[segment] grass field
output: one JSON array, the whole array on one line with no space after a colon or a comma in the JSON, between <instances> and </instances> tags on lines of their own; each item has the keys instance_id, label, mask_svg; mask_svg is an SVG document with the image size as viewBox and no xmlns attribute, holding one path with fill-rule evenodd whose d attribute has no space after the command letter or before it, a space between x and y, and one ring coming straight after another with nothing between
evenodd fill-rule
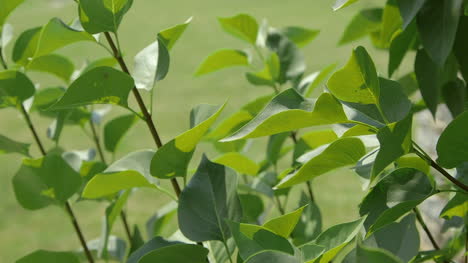
<instances>
[{"instance_id":1,"label":"grass field","mask_svg":"<svg viewBox=\"0 0 468 263\"><path fill-rule=\"evenodd\" d=\"M155 95L156 123L165 142L188 128L188 114L191 108L200 103L220 104L229 99L226 113L231 112L249 100L259 95L269 93L269 89L251 86L243 78L243 69L231 69L201 78L194 78L193 73L200 62L210 53L220 48L245 48L243 43L223 33L216 21L216 17L247 13L254 15L259 21L264 18L272 25L277 27L293 25L318 29L322 32L315 41L303 49L307 59L308 71L312 72L337 61L341 66L348 58L352 47L359 44L337 47L338 40L346 24L357 10L371 4L371 0L362 1L356 5L336 13L331 10L332 0L238 0L234 1L218 0L135 0L134 6L125 18L121 27L120 38L128 62L138 51L153 41L158 31L175 24L180 23L193 16L193 21L186 33L174 48L172 54L171 71L166 79L157 86ZM20 257L36 249L64 250L77 248L79 244L65 213L55 206L33 212L24 210L16 202L10 181L20 164L20 157L0 155L0 180L0 262L13 262ZM314 185L319 205L322 209L326 226L354 219L357 215L355 208L362 196L359 183L353 174L340 172L315 180ZM44 24L52 17L59 17L65 21L72 21L76 16L76 7L72 0L55 1L45 0L27 0L13 14L8 21L15 26L15 37L25 29ZM144 222L167 198L153 191L143 190L136 193L131 199L128 206L129 218L132 223L138 223L144 228ZM91 202L83 202L75 205L76 213L88 239L99 237L101 218L105 205ZM29 132L17 112L8 109L0 111L0 133L25 142L33 142ZM141 123L134 126L122 144L118 156L130 151L152 147L151 139L145 126ZM77 44L60 51L71 56L78 67L86 60L91 60L107 55L104 50L89 44ZM87 149L93 145L80 129L67 127L63 140L65 149ZM41 135L49 147L53 144L44 137L50 121L34 115L33 119L37 124ZM45 75L35 74L33 78L43 86L62 84ZM380 70L384 72L386 59L381 52L369 49ZM260 161L264 156L252 154L252 158ZM38 150L33 145L32 152L37 157ZM117 224L117 232L121 233L120 224ZM121 109L116 109L116 113L123 113ZM10 55L11 47L5 51ZM196 157L192 165L199 161Z\"/></svg>"}]
</instances>

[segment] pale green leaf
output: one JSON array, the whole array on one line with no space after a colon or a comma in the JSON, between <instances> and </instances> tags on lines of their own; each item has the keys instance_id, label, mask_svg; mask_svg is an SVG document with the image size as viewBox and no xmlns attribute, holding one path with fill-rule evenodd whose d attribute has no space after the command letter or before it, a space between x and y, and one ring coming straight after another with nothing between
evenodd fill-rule
<instances>
[{"instance_id":1,"label":"pale green leaf","mask_svg":"<svg viewBox=\"0 0 468 263\"><path fill-rule=\"evenodd\" d=\"M288 131L292 131L306 127L339 123L344 123L348 121L341 105L331 94L324 93L315 101L303 98L295 89L287 89L275 97L256 117L232 135L222 140L229 141L266 136Z\"/></svg>"},{"instance_id":2,"label":"pale green leaf","mask_svg":"<svg viewBox=\"0 0 468 263\"><path fill-rule=\"evenodd\" d=\"M354 16L350 23L347 26L339 42L340 45L346 44L353 41L357 40L372 33L376 32L380 30L381 26L383 11L381 8L374 8L368 9L361 10L358 14Z\"/></svg>"},{"instance_id":3,"label":"pale green leaf","mask_svg":"<svg viewBox=\"0 0 468 263\"><path fill-rule=\"evenodd\" d=\"M249 65L249 60L248 56L245 52L238 50L219 50L206 58L199 67L194 75L199 76L217 71L228 67L237 66L245 66Z\"/></svg>"},{"instance_id":4,"label":"pale green leaf","mask_svg":"<svg viewBox=\"0 0 468 263\"><path fill-rule=\"evenodd\" d=\"M260 168L258 164L244 155L240 153L236 152L231 152L222 155L213 160L213 162L229 167L242 174L252 175L253 176L257 174Z\"/></svg>"},{"instance_id":5,"label":"pale green leaf","mask_svg":"<svg viewBox=\"0 0 468 263\"><path fill-rule=\"evenodd\" d=\"M224 30L230 34L234 36L250 43L251 44L255 45L259 28L258 24L254 18L246 14L240 14L232 17L222 18L218 18L218 20Z\"/></svg>"},{"instance_id":6,"label":"pale green leaf","mask_svg":"<svg viewBox=\"0 0 468 263\"><path fill-rule=\"evenodd\" d=\"M191 16L188 20L183 23L166 29L159 32L158 35L158 39L161 39L168 50L171 50L177 41L185 31L188 26L191 22L192 21L192 17Z\"/></svg>"},{"instance_id":7,"label":"pale green leaf","mask_svg":"<svg viewBox=\"0 0 468 263\"><path fill-rule=\"evenodd\" d=\"M133 114L129 114L131 115L126 115L120 116L108 122L104 127L104 145L107 151L111 152L115 152L120 142L128 131L133 125L137 121L137 117Z\"/></svg>"},{"instance_id":8,"label":"pale green leaf","mask_svg":"<svg viewBox=\"0 0 468 263\"><path fill-rule=\"evenodd\" d=\"M333 6L333 10L336 11L346 7L358 1L359 0L336 0L335 4Z\"/></svg>"},{"instance_id":9,"label":"pale green leaf","mask_svg":"<svg viewBox=\"0 0 468 263\"><path fill-rule=\"evenodd\" d=\"M41 250L37 250L37 251L27 255L16 261L16 263L45 263L60 262L75 263L79 263L80 261L76 255L74 253L70 252L58 252Z\"/></svg>"},{"instance_id":10,"label":"pale green leaf","mask_svg":"<svg viewBox=\"0 0 468 263\"><path fill-rule=\"evenodd\" d=\"M15 141L9 138L2 135L0 135L0 154L18 153L23 155L26 156L30 156L29 154L29 150L30 144L27 144Z\"/></svg>"},{"instance_id":11,"label":"pale green leaf","mask_svg":"<svg viewBox=\"0 0 468 263\"><path fill-rule=\"evenodd\" d=\"M263 228L264 227L273 232L285 238L288 238L294 229L300 218L304 209L307 207L305 206L302 207L290 213L285 214L281 216L270 220L263 224Z\"/></svg>"},{"instance_id":12,"label":"pale green leaf","mask_svg":"<svg viewBox=\"0 0 468 263\"><path fill-rule=\"evenodd\" d=\"M135 67L133 76L135 80L135 84L137 88L141 89L150 90L154 87L157 81L164 79L167 74L169 70L170 60L169 52L167 48L164 44L162 40L158 38L155 42L151 44L138 53L135 57Z\"/></svg>"},{"instance_id":13,"label":"pale green leaf","mask_svg":"<svg viewBox=\"0 0 468 263\"><path fill-rule=\"evenodd\" d=\"M287 188L313 179L330 171L347 166L353 165L358 162L361 157L365 155L366 152L365 147L361 140L356 138L342 138L332 143L327 147L321 147L305 155L308 160L295 172L284 178L275 188Z\"/></svg>"},{"instance_id":14,"label":"pale green leaf","mask_svg":"<svg viewBox=\"0 0 468 263\"><path fill-rule=\"evenodd\" d=\"M50 55L45 55L32 60L30 64L29 63L26 70L32 71L36 71L48 73L52 74L63 80L66 83L68 83L75 69L74 63L67 58L63 56L55 54L48 54Z\"/></svg>"},{"instance_id":15,"label":"pale green leaf","mask_svg":"<svg viewBox=\"0 0 468 263\"><path fill-rule=\"evenodd\" d=\"M302 47L306 45L316 38L320 31L318 30L314 30L306 28L294 26L284 28L280 31L285 35L299 47Z\"/></svg>"}]
</instances>

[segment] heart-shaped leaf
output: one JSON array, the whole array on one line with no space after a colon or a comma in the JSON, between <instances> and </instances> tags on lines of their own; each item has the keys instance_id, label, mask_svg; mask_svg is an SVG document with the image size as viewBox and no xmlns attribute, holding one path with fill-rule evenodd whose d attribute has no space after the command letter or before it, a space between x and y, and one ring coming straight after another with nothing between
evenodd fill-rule
<instances>
[{"instance_id":1,"label":"heart-shaped leaf","mask_svg":"<svg viewBox=\"0 0 468 263\"><path fill-rule=\"evenodd\" d=\"M259 28L258 24L254 18L246 14L240 14L232 17L222 18L218 18L218 20L224 30L228 33L232 35L253 45L255 45Z\"/></svg>"}]
</instances>

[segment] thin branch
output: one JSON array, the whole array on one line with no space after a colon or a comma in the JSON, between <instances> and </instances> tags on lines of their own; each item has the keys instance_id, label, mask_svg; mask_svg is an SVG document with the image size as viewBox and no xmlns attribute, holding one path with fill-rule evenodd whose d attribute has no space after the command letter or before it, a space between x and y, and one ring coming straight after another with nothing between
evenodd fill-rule
<instances>
[{"instance_id":1,"label":"thin branch","mask_svg":"<svg viewBox=\"0 0 468 263\"><path fill-rule=\"evenodd\" d=\"M3 55L3 51L1 47L0 48L0 62L4 69L7 70L8 68L8 67L5 60Z\"/></svg>"},{"instance_id":2,"label":"thin branch","mask_svg":"<svg viewBox=\"0 0 468 263\"><path fill-rule=\"evenodd\" d=\"M100 140L99 134L98 134L94 123L93 120L90 120L89 122L91 129L93 137L94 142L101 160L104 164L107 164L105 157L104 152L101 145Z\"/></svg>"},{"instance_id":3,"label":"thin branch","mask_svg":"<svg viewBox=\"0 0 468 263\"><path fill-rule=\"evenodd\" d=\"M142 112L146 123L156 144L157 148L161 148L163 144L158 133L151 116L143 100L141 95L135 86L132 91L137 102ZM103 32L113 52L114 57L118 62L123 72L127 73L127 74L131 75L129 70L126 64L114 42L109 32ZM174 190L178 198L180 196L181 190L179 185L176 179L172 177L171 182Z\"/></svg>"},{"instance_id":4,"label":"thin branch","mask_svg":"<svg viewBox=\"0 0 468 263\"><path fill-rule=\"evenodd\" d=\"M413 141L413 145L417 147L413 147L414 152L422 159L427 161L431 167L435 169L450 181L457 186L462 189L466 192L468 192L468 186L463 183L452 176L443 168L440 166L431 158L426 154L424 154L419 150L416 148L421 148L414 142Z\"/></svg>"},{"instance_id":5,"label":"thin branch","mask_svg":"<svg viewBox=\"0 0 468 263\"><path fill-rule=\"evenodd\" d=\"M425 232L434 248L434 249L439 250L440 250L440 248L436 241L434 237L427 226L418 208L414 208L413 210L419 223Z\"/></svg>"},{"instance_id":6,"label":"thin branch","mask_svg":"<svg viewBox=\"0 0 468 263\"><path fill-rule=\"evenodd\" d=\"M280 201L279 197L275 195L275 197L274 197L277 204L277 207L279 211L281 214L282 215L286 214L285 213L285 211Z\"/></svg>"},{"instance_id":7,"label":"thin branch","mask_svg":"<svg viewBox=\"0 0 468 263\"><path fill-rule=\"evenodd\" d=\"M94 260L90 251L89 250L79 224L68 200L65 204L65 209L70 217L73 226L81 244L89 263L94 263ZM44 156L47 154L45 149L40 139L34 126L28 113L21 103L20 109L35 140L37 144L42 155Z\"/></svg>"}]
</instances>

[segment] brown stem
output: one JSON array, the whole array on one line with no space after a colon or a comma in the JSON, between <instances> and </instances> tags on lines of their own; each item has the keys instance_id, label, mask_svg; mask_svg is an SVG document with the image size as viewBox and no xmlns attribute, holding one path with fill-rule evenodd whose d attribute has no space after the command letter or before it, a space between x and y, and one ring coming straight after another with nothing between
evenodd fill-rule
<instances>
[{"instance_id":1,"label":"brown stem","mask_svg":"<svg viewBox=\"0 0 468 263\"><path fill-rule=\"evenodd\" d=\"M132 91L141 111L142 111L144 119L147 125L156 144L157 148L161 148L163 144L158 133L151 116L137 88L135 86ZM114 57L118 62L123 72L127 73L127 74L131 75L129 70L117 47L114 42L109 32L104 32L107 41L113 53ZM180 187L176 179L172 177L171 182L177 197L179 197L181 192Z\"/></svg>"},{"instance_id":2,"label":"brown stem","mask_svg":"<svg viewBox=\"0 0 468 263\"><path fill-rule=\"evenodd\" d=\"M94 142L101 160L105 165L107 163L105 157L103 150L101 146L100 139L93 121L91 119L89 122L91 129L93 137Z\"/></svg>"},{"instance_id":3,"label":"brown stem","mask_svg":"<svg viewBox=\"0 0 468 263\"><path fill-rule=\"evenodd\" d=\"M81 229L79 225L76 217L68 201L65 204L65 206L66 210L70 217L74 228L79 238L81 244L84 250L85 254L87 258L90 263L94 263L94 260L91 253L88 248L84 237L82 233Z\"/></svg>"},{"instance_id":4,"label":"brown stem","mask_svg":"<svg viewBox=\"0 0 468 263\"><path fill-rule=\"evenodd\" d=\"M127 219L126 213L123 211L120 212L120 217L125 230L127 236L129 240L129 243L132 244L132 236L131 232Z\"/></svg>"},{"instance_id":5,"label":"brown stem","mask_svg":"<svg viewBox=\"0 0 468 263\"><path fill-rule=\"evenodd\" d=\"M424 160L428 161L431 167L433 167L435 169L445 177L454 184L465 191L468 192L468 186L463 183L452 176L443 168L440 166L433 160L428 156L427 156L420 152L417 148L413 148L414 152L421 158Z\"/></svg>"},{"instance_id":6,"label":"brown stem","mask_svg":"<svg viewBox=\"0 0 468 263\"><path fill-rule=\"evenodd\" d=\"M435 250L440 250L440 248L436 241L434 237L427 226L418 208L414 208L413 210L419 223L425 232L433 246Z\"/></svg>"},{"instance_id":7,"label":"brown stem","mask_svg":"<svg viewBox=\"0 0 468 263\"><path fill-rule=\"evenodd\" d=\"M315 202L315 199L312 191L312 187L310 181L307 181L306 183L309 195L310 200L311 202Z\"/></svg>"},{"instance_id":8,"label":"brown stem","mask_svg":"<svg viewBox=\"0 0 468 263\"><path fill-rule=\"evenodd\" d=\"M74 228L83 249L89 262L90 263L94 263L94 260L89 250L79 225L71 207L68 201L65 204L66 210L70 217ZM28 113L21 102L19 107L35 140L36 144L37 144L42 155L44 156L46 155L46 151L41 141Z\"/></svg>"},{"instance_id":9,"label":"brown stem","mask_svg":"<svg viewBox=\"0 0 468 263\"><path fill-rule=\"evenodd\" d=\"M7 70L8 68L8 67L5 60L3 55L3 51L1 47L0 48L0 62L4 69Z\"/></svg>"}]
</instances>

